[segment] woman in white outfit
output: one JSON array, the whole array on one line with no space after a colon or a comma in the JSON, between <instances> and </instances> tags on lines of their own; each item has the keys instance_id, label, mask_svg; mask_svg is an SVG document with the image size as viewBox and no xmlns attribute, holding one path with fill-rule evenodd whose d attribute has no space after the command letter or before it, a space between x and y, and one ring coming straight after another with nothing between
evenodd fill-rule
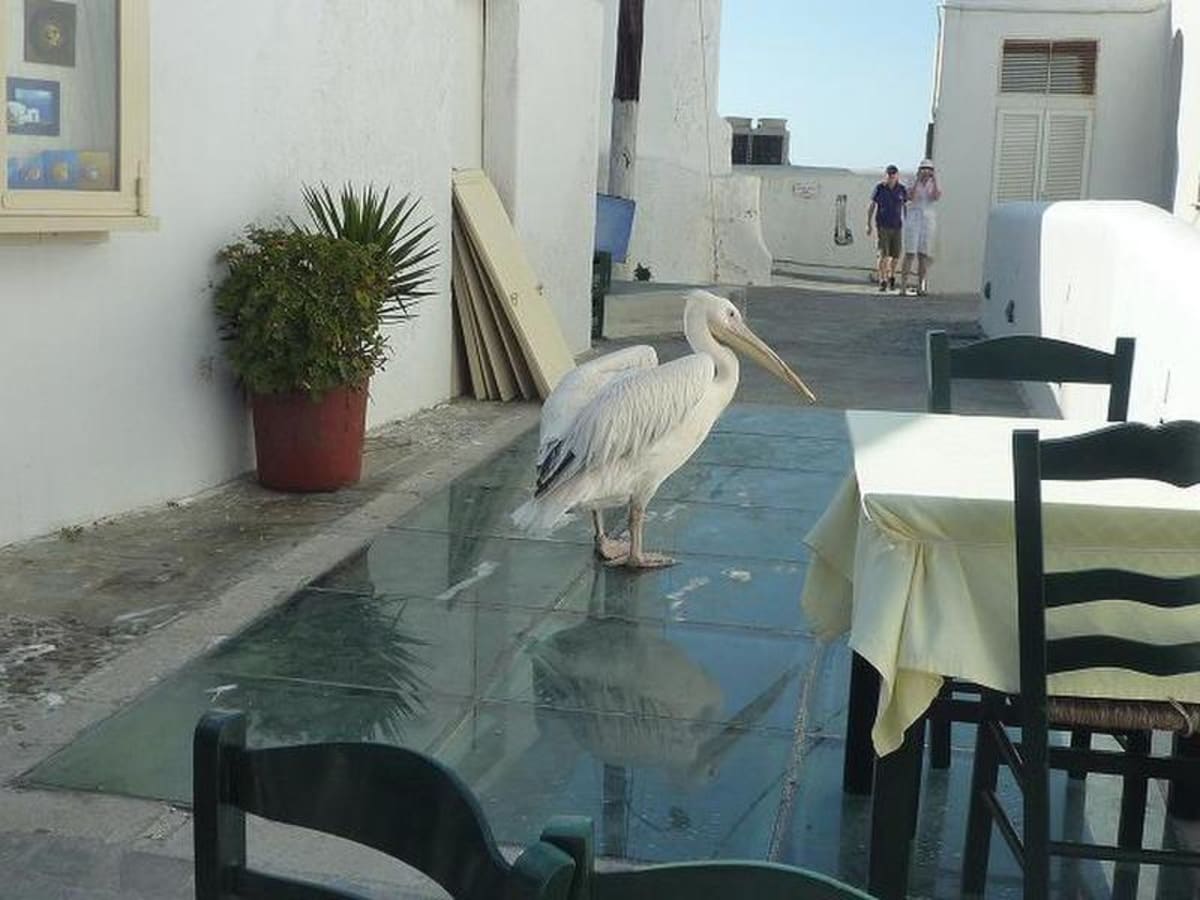
<instances>
[{"instance_id":1,"label":"woman in white outfit","mask_svg":"<svg viewBox=\"0 0 1200 900\"><path fill-rule=\"evenodd\" d=\"M908 193L908 201L903 231L904 258L902 268L901 293L911 293L908 284L914 253L917 257L918 271L918 286L915 293L922 296L926 294L928 268L931 263L936 231L936 217L935 204L942 194L937 182L933 162L929 159L923 159L919 165L916 179Z\"/></svg>"}]
</instances>

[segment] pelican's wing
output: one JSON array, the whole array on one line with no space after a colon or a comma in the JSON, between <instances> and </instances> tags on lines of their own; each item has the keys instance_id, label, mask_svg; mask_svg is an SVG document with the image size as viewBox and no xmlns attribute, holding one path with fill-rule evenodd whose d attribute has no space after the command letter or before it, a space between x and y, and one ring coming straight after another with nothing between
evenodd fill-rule
<instances>
[{"instance_id":1,"label":"pelican's wing","mask_svg":"<svg viewBox=\"0 0 1200 900\"><path fill-rule=\"evenodd\" d=\"M616 379L633 372L657 367L659 358L651 346L639 345L618 350L581 364L567 373L544 402L541 414L538 461L540 467L550 446L562 438L582 410L606 387Z\"/></svg>"},{"instance_id":2,"label":"pelican's wing","mask_svg":"<svg viewBox=\"0 0 1200 900\"><path fill-rule=\"evenodd\" d=\"M539 464L536 498L581 470L593 468L638 455L650 445L681 423L701 400L716 374L713 359L705 354L696 354L672 361L656 368L633 372L611 382L584 407L564 435L549 446Z\"/></svg>"}]
</instances>

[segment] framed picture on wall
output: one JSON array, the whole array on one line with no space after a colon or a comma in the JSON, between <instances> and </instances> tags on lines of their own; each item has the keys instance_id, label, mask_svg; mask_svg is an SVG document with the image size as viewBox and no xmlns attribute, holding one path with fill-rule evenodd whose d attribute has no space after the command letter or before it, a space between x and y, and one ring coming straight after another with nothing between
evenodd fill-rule
<instances>
[{"instance_id":1,"label":"framed picture on wall","mask_svg":"<svg viewBox=\"0 0 1200 900\"><path fill-rule=\"evenodd\" d=\"M27 62L70 67L75 67L76 19L76 4L51 0L25 0L25 58Z\"/></svg>"},{"instance_id":2,"label":"framed picture on wall","mask_svg":"<svg viewBox=\"0 0 1200 900\"><path fill-rule=\"evenodd\" d=\"M61 123L60 106L60 83L55 81L7 77L6 112L9 135L31 135L56 136L60 134Z\"/></svg>"}]
</instances>

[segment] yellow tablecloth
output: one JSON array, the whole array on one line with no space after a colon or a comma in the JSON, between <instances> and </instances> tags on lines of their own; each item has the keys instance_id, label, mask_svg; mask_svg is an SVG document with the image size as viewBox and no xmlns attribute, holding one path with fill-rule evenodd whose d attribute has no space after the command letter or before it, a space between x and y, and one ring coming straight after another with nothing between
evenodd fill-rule
<instances>
[{"instance_id":1,"label":"yellow tablecloth","mask_svg":"<svg viewBox=\"0 0 1200 900\"><path fill-rule=\"evenodd\" d=\"M810 622L825 639L849 632L849 645L881 673L880 699L872 736L879 755L898 749L904 732L929 706L947 675L1008 692L1019 690L1018 646L1012 502L1011 432L1018 428L1037 428L1045 438L1093 431L1104 423L862 411L846 412L855 467L805 541L813 553L801 601ZM1200 572L1200 488L1184 490L1149 482L1124 480L1104 483L1046 483L1043 492L1046 563L1048 570L1114 566L1168 576ZM1115 600L1051 611L1046 622L1049 638L1104 630L1151 643L1200 642L1200 613L1189 610L1155 610ZM1200 676L1151 677L1118 670L1094 669L1051 677L1049 689L1057 695L1200 701Z\"/></svg>"}]
</instances>

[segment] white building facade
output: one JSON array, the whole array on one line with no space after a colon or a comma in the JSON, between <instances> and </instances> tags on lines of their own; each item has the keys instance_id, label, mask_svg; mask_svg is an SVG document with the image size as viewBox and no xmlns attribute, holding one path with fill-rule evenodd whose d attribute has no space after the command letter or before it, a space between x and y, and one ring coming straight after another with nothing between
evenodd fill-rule
<instances>
[{"instance_id":1,"label":"white building facade","mask_svg":"<svg viewBox=\"0 0 1200 900\"><path fill-rule=\"evenodd\" d=\"M1177 0L1174 11L1168 0L946 0L943 6L933 113L933 152L944 194L939 206L939 238L931 286L939 292L974 292L980 289L989 210L998 202L1084 199L1139 200L1171 208L1174 188L1163 172L1175 126L1168 90L1172 15L1194 15L1183 10L1193 0Z\"/></svg>"},{"instance_id":2,"label":"white building facade","mask_svg":"<svg viewBox=\"0 0 1200 900\"><path fill-rule=\"evenodd\" d=\"M212 284L221 274L214 255L249 223L302 215L301 186L306 183L371 182L417 196L436 224L439 258L435 296L422 303L417 320L392 328L393 359L372 381L369 425L393 420L449 398L453 387L450 288L451 167L485 167L496 183L574 352L588 346L594 202L605 23L603 0L486 0L456 0L217 0L206 4L154 3L150 19L150 213L159 219L157 231L114 234L103 242L7 235L0 248L0 545L202 491L253 467L248 417L241 393L227 372L212 310Z\"/></svg>"}]
</instances>

